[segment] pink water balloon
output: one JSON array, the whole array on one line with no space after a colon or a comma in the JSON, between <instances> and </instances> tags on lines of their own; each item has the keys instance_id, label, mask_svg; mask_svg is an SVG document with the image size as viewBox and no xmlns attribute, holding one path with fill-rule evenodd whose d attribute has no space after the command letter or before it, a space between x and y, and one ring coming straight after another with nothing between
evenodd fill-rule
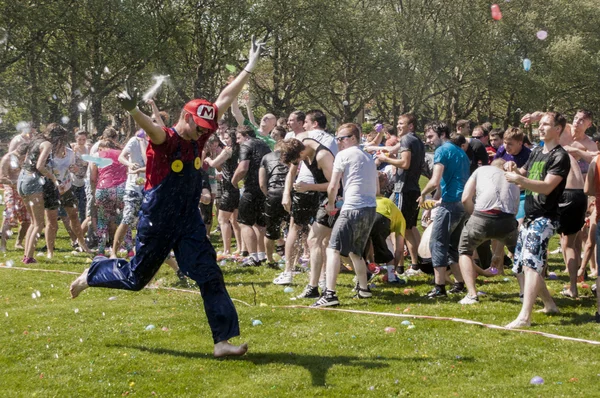
<instances>
[{"instance_id":1,"label":"pink water balloon","mask_svg":"<svg viewBox=\"0 0 600 398\"><path fill-rule=\"evenodd\" d=\"M545 40L548 36L548 32L544 30L541 30L536 33L536 37L540 40Z\"/></svg>"},{"instance_id":2,"label":"pink water balloon","mask_svg":"<svg viewBox=\"0 0 600 398\"><path fill-rule=\"evenodd\" d=\"M502 19L502 14L499 6L497 5L499 4L493 4L491 7L491 15L494 20L498 21Z\"/></svg>"}]
</instances>

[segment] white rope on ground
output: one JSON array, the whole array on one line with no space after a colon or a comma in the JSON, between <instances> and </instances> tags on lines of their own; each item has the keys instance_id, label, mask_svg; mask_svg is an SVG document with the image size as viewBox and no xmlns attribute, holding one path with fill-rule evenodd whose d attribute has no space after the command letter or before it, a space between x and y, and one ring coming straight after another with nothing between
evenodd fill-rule
<instances>
[{"instance_id":1,"label":"white rope on ground","mask_svg":"<svg viewBox=\"0 0 600 398\"><path fill-rule=\"evenodd\" d=\"M514 332L532 334L554 339L585 343L593 345L600 345L600 341L582 339L548 333L537 331L521 329L512 329L501 326L474 321L465 319L448 317L427 316L423 315L413 315L390 313L367 311L331 308L317 308L305 306L274 306L277 308L293 308L317 310L342 312L369 315L404 318L438 320L447 321L451 321L468 324L482 326L491 329Z\"/></svg>"},{"instance_id":2,"label":"white rope on ground","mask_svg":"<svg viewBox=\"0 0 600 398\"><path fill-rule=\"evenodd\" d=\"M306 306L272 306L272 308L281 308L304 309L341 312L368 315L403 318L423 319L447 321L451 321L485 327L491 329L514 332L531 334L558 340L578 342L594 345L600 345L600 341L582 339L542 332L522 329L512 329L501 326L490 324L459 318L430 316L422 315L413 315L367 311L345 309L333 308L317 308ZM48 272L75 275L80 275L80 273L69 271L42 269L35 269L19 267L12 267L0 266L0 269L8 269L30 271ZM194 290L157 286L146 286L147 289L158 289L181 292L185 293L200 294L198 290ZM252 305L239 299L231 298L233 301L238 302L250 307L254 307Z\"/></svg>"}]
</instances>

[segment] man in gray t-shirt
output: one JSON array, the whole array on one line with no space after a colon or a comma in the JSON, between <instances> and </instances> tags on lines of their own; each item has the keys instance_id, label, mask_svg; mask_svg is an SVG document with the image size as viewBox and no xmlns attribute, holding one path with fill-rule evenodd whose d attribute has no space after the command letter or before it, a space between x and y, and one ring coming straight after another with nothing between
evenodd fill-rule
<instances>
[{"instance_id":1,"label":"man in gray t-shirt","mask_svg":"<svg viewBox=\"0 0 600 398\"><path fill-rule=\"evenodd\" d=\"M514 252L518 236L516 216L518 211L520 190L518 186L506 180L503 169L504 159L495 159L490 166L483 166L476 169L467 182L462 195L462 202L467 212L471 214L461 233L459 247L459 265L468 293L459 303L465 305L478 303L479 299L477 295L476 282L477 275L492 276L503 273L504 244L508 247L509 251ZM472 257L474 250L483 243L491 239L495 239L501 242L494 254L491 268L483 270L474 264ZM501 267L500 271L495 267Z\"/></svg>"},{"instance_id":2,"label":"man in gray t-shirt","mask_svg":"<svg viewBox=\"0 0 600 398\"><path fill-rule=\"evenodd\" d=\"M336 283L341 261L340 256L350 257L354 267L358 281L356 288L357 293L355 297L361 299L372 297L367 281L366 264L362 256L376 215L377 171L373 159L359 148L360 141L360 128L355 124L350 123L341 125L336 134L339 151L335 158L333 166L333 172L327 189L328 199L326 210L330 215L340 211L340 215L333 227L327 250L326 283L326 289L323 295L311 306L319 307L340 305L336 292ZM343 180L343 204L339 210L336 207L336 198L341 180Z\"/></svg>"}]
</instances>

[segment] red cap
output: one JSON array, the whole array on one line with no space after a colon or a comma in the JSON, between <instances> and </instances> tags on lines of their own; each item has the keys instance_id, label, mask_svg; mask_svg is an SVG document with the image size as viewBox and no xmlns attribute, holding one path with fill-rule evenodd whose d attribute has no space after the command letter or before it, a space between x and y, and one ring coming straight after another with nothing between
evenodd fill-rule
<instances>
[{"instance_id":1,"label":"red cap","mask_svg":"<svg viewBox=\"0 0 600 398\"><path fill-rule=\"evenodd\" d=\"M184 110L191 114L196 125L213 131L217 131L217 124L218 110L216 105L204 99L194 99L185 104Z\"/></svg>"}]
</instances>

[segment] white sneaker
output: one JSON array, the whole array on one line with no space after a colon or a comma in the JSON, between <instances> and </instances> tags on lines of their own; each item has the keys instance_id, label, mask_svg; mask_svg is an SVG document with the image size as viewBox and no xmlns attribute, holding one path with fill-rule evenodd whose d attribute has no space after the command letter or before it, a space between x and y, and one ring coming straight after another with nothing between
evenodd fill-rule
<instances>
[{"instance_id":1,"label":"white sneaker","mask_svg":"<svg viewBox=\"0 0 600 398\"><path fill-rule=\"evenodd\" d=\"M273 281L273 284L280 285L288 285L292 283L293 278L293 274L292 273L282 272L284 273L280 273Z\"/></svg>"},{"instance_id":2,"label":"white sneaker","mask_svg":"<svg viewBox=\"0 0 600 398\"><path fill-rule=\"evenodd\" d=\"M464 305L470 305L479 303L479 299L477 296L473 297L467 294L463 299L459 301L459 304Z\"/></svg>"},{"instance_id":3,"label":"white sneaker","mask_svg":"<svg viewBox=\"0 0 600 398\"><path fill-rule=\"evenodd\" d=\"M423 274L423 271L419 269L417 270L410 268L409 268L401 275L409 277Z\"/></svg>"}]
</instances>

